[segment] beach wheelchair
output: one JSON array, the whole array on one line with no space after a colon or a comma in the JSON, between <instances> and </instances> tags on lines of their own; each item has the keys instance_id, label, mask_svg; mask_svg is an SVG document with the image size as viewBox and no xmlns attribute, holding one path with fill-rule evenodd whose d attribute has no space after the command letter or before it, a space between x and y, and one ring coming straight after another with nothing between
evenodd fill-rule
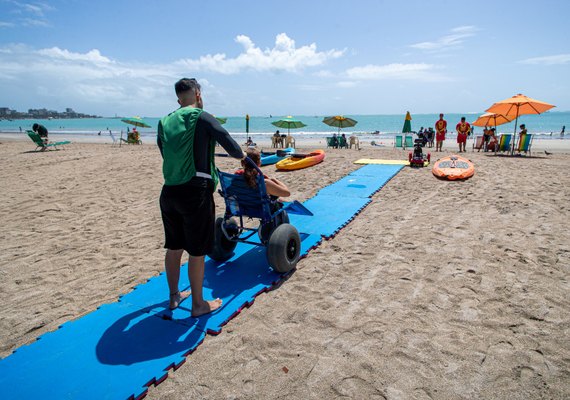
<instances>
[{"instance_id":1,"label":"beach wheelchair","mask_svg":"<svg viewBox=\"0 0 570 400\"><path fill-rule=\"evenodd\" d=\"M235 248L239 242L266 247L267 260L272 269L279 273L286 273L295 268L300 256L301 239L299 233L295 227L289 223L288 212L296 214L309 215L314 215L300 203L295 201L284 206L273 196L267 195L264 176L257 165L247 157L245 161L254 166L258 173L257 178L257 188L250 188L242 175L232 174L218 170L220 185L219 193L224 199L226 207L224 215L217 217L215 223L214 244L212 253L207 255L212 259L218 261L225 261L231 257ZM258 227L245 227L244 219L259 220Z\"/></svg>"},{"instance_id":2,"label":"beach wheelchair","mask_svg":"<svg viewBox=\"0 0 570 400\"><path fill-rule=\"evenodd\" d=\"M414 140L414 151L409 153L409 162L411 167L423 167L429 164L431 157L430 153L424 154L423 152L423 148L427 142L427 139L422 135L417 135L420 137Z\"/></svg>"}]
</instances>

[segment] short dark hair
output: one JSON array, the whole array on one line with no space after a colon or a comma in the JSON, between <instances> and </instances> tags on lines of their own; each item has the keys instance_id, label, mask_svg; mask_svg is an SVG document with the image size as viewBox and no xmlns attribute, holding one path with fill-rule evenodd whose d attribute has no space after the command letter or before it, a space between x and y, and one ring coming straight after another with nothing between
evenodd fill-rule
<instances>
[{"instance_id":1,"label":"short dark hair","mask_svg":"<svg viewBox=\"0 0 570 400\"><path fill-rule=\"evenodd\" d=\"M35 131L39 128L39 124L35 123L34 123L32 127L32 130Z\"/></svg>"},{"instance_id":2,"label":"short dark hair","mask_svg":"<svg viewBox=\"0 0 570 400\"><path fill-rule=\"evenodd\" d=\"M201 86L200 85L195 78L183 78L176 82L175 85L175 91L177 95L189 91L193 91L195 94L197 90L201 90Z\"/></svg>"}]
</instances>

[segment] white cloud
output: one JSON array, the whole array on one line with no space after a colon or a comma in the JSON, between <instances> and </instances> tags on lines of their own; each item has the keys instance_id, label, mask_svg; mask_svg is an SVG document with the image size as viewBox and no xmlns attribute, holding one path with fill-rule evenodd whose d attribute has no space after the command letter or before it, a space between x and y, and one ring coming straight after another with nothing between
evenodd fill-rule
<instances>
[{"instance_id":1,"label":"white cloud","mask_svg":"<svg viewBox=\"0 0 570 400\"><path fill-rule=\"evenodd\" d=\"M277 35L274 48L262 50L243 34L235 38L244 49L236 58L228 58L224 55L205 56L195 60L179 60L168 63L136 63L109 58L96 48L82 53L58 47L35 49L22 44L12 44L0 47L0 104L23 104L30 108L46 106L55 103L70 106L79 111L104 115L127 115L134 112L143 115L161 115L177 107L173 86L176 80L192 71L200 82L208 105L226 103L225 95L202 77L209 72L224 73L236 73L247 70L266 71L297 72L314 65L320 65L332 58L340 57L344 51L332 50L318 53L314 44L297 48L294 41L285 34Z\"/></svg>"},{"instance_id":2,"label":"white cloud","mask_svg":"<svg viewBox=\"0 0 570 400\"><path fill-rule=\"evenodd\" d=\"M103 62L106 63L111 62L110 58L105 57L100 54L99 50L94 49L84 54L71 52L65 49L61 49L57 47L52 48L39 50L37 53L54 59L58 59L74 61L89 61L97 63Z\"/></svg>"},{"instance_id":3,"label":"white cloud","mask_svg":"<svg viewBox=\"0 0 570 400\"><path fill-rule=\"evenodd\" d=\"M460 26L452 29L450 34L444 36L434 41L426 41L410 45L410 47L421 50L428 51L444 51L451 48L460 47L466 38L474 36L478 29L473 26Z\"/></svg>"},{"instance_id":4,"label":"white cloud","mask_svg":"<svg viewBox=\"0 0 570 400\"><path fill-rule=\"evenodd\" d=\"M530 58L523 60L519 61L519 63L527 64L550 65L557 65L566 64L570 63L570 54L561 54L557 55L547 56Z\"/></svg>"},{"instance_id":5,"label":"white cloud","mask_svg":"<svg viewBox=\"0 0 570 400\"><path fill-rule=\"evenodd\" d=\"M347 70L346 73L349 78L355 80L382 80L386 79L405 80L432 81L440 81L448 79L434 71L439 68L431 64L420 63L414 64L406 64L394 63L385 65L374 65L370 64L362 67L354 67Z\"/></svg>"},{"instance_id":6,"label":"white cloud","mask_svg":"<svg viewBox=\"0 0 570 400\"><path fill-rule=\"evenodd\" d=\"M315 43L297 48L294 40L288 37L284 32L276 36L274 48L268 49L262 49L256 46L250 38L244 35L236 36L235 41L242 46L244 51L234 58L229 58L224 53L209 54L196 59L185 59L178 62L181 66L192 71L206 71L224 74L235 74L245 70L298 72L306 68L323 65L328 60L340 57L344 54L345 50L331 50L319 52Z\"/></svg>"},{"instance_id":7,"label":"white cloud","mask_svg":"<svg viewBox=\"0 0 570 400\"><path fill-rule=\"evenodd\" d=\"M315 72L313 75L320 78L330 78L334 77L334 73L332 71L328 70L322 70Z\"/></svg>"},{"instance_id":8,"label":"white cloud","mask_svg":"<svg viewBox=\"0 0 570 400\"><path fill-rule=\"evenodd\" d=\"M10 28L15 26L15 24L10 22L0 21L0 28Z\"/></svg>"},{"instance_id":9,"label":"white cloud","mask_svg":"<svg viewBox=\"0 0 570 400\"><path fill-rule=\"evenodd\" d=\"M11 7L11 9L7 10L6 14L11 14L18 17L14 17L14 22L11 22L11 25L2 25L0 22L0 27L12 27L16 26L35 27L47 27L51 26L46 17L46 12L54 10L54 7L50 6L49 4L40 2L28 3L16 1L6 1Z\"/></svg>"}]
</instances>

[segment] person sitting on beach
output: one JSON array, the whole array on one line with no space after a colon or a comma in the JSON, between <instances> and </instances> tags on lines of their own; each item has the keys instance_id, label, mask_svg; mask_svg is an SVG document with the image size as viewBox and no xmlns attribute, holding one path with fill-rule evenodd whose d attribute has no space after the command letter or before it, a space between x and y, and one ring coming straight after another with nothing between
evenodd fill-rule
<instances>
[{"instance_id":1,"label":"person sitting on beach","mask_svg":"<svg viewBox=\"0 0 570 400\"><path fill-rule=\"evenodd\" d=\"M272 138L272 147L276 148L280 146L282 143L281 135L279 129L278 131L277 129Z\"/></svg>"},{"instance_id":2,"label":"person sitting on beach","mask_svg":"<svg viewBox=\"0 0 570 400\"><path fill-rule=\"evenodd\" d=\"M519 138L523 136L521 135L526 135L528 133L526 128L525 124L521 124L520 127Z\"/></svg>"},{"instance_id":3,"label":"person sitting on beach","mask_svg":"<svg viewBox=\"0 0 570 400\"><path fill-rule=\"evenodd\" d=\"M245 145L249 147L250 146L254 146L257 144L253 142L251 137L248 137L247 141L246 141Z\"/></svg>"},{"instance_id":4,"label":"person sitting on beach","mask_svg":"<svg viewBox=\"0 0 570 400\"><path fill-rule=\"evenodd\" d=\"M266 189L267 194L276 198L290 196L290 191L284 183L275 178L271 178L264 174ZM236 171L236 174L243 175L246 182L251 188L257 188L257 183L256 178L258 171L248 162L244 158L241 162L243 168ZM247 148L245 153L257 166L261 166L261 159L260 150L253 148Z\"/></svg>"},{"instance_id":5,"label":"person sitting on beach","mask_svg":"<svg viewBox=\"0 0 570 400\"><path fill-rule=\"evenodd\" d=\"M128 140L132 143L138 144L140 140L140 135L138 131L135 126L131 132L131 136Z\"/></svg>"},{"instance_id":6,"label":"person sitting on beach","mask_svg":"<svg viewBox=\"0 0 570 400\"><path fill-rule=\"evenodd\" d=\"M336 133L334 133L332 137L331 143L331 147L336 148L340 147L339 146L339 141L338 137Z\"/></svg>"},{"instance_id":7,"label":"person sitting on beach","mask_svg":"<svg viewBox=\"0 0 570 400\"><path fill-rule=\"evenodd\" d=\"M466 152L466 142L468 135L470 131L470 124L467 122L465 117L461 117L461 121L456 125L457 138L457 142L459 146L459 152Z\"/></svg>"},{"instance_id":8,"label":"person sitting on beach","mask_svg":"<svg viewBox=\"0 0 570 400\"><path fill-rule=\"evenodd\" d=\"M491 129L487 131L489 132L488 137L489 138L484 151L496 151L498 147L498 140L496 136L495 135L495 128L491 128Z\"/></svg>"},{"instance_id":9,"label":"person sitting on beach","mask_svg":"<svg viewBox=\"0 0 570 400\"><path fill-rule=\"evenodd\" d=\"M38 134L47 144L48 141L48 131L46 127L40 124L36 123L34 123L32 127L32 130Z\"/></svg>"},{"instance_id":10,"label":"person sitting on beach","mask_svg":"<svg viewBox=\"0 0 570 400\"><path fill-rule=\"evenodd\" d=\"M438 121L437 120L435 124L436 134L436 152L441 151L442 151L442 149L443 143L445 139L445 135L447 132L447 122L443 119L444 115L444 114L441 113L439 117L440 117Z\"/></svg>"}]
</instances>

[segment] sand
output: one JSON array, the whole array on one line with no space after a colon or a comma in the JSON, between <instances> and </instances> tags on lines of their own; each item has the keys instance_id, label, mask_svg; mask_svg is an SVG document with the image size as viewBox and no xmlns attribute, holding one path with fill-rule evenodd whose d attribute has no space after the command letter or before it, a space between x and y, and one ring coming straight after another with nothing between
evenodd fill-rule
<instances>
[{"instance_id":1,"label":"sand","mask_svg":"<svg viewBox=\"0 0 570 400\"><path fill-rule=\"evenodd\" d=\"M570 189L569 183L570 152L564 144L549 143L532 157L504 157L468 152L476 167L476 176L464 182L439 181L432 176L430 168L417 169L405 168L373 197L373 202L334 238L324 242L299 263L297 271L276 290L260 295L253 305L228 323L219 336L208 336L179 370L171 372L165 382L149 389L148 399L305 398L408 399L561 399L570 397L570 303L568 277L570 262ZM160 155L155 145L112 147L108 144L74 143L61 151L34 153L32 141L10 140L0 137L0 205L0 357L4 357L20 346L123 295L163 270L163 234L157 198L162 184ZM263 170L289 184L293 198L302 201L358 167L351 162L360 158L406 159L408 152L364 144L362 150L327 150L326 160L317 167L291 173L276 173L271 165ZM217 158L220 169L235 169L237 162L227 158ZM316 147L320 144L299 142L298 146ZM222 212L222 202L217 198L217 210ZM544 155L545 147L555 154Z\"/></svg>"}]
</instances>

